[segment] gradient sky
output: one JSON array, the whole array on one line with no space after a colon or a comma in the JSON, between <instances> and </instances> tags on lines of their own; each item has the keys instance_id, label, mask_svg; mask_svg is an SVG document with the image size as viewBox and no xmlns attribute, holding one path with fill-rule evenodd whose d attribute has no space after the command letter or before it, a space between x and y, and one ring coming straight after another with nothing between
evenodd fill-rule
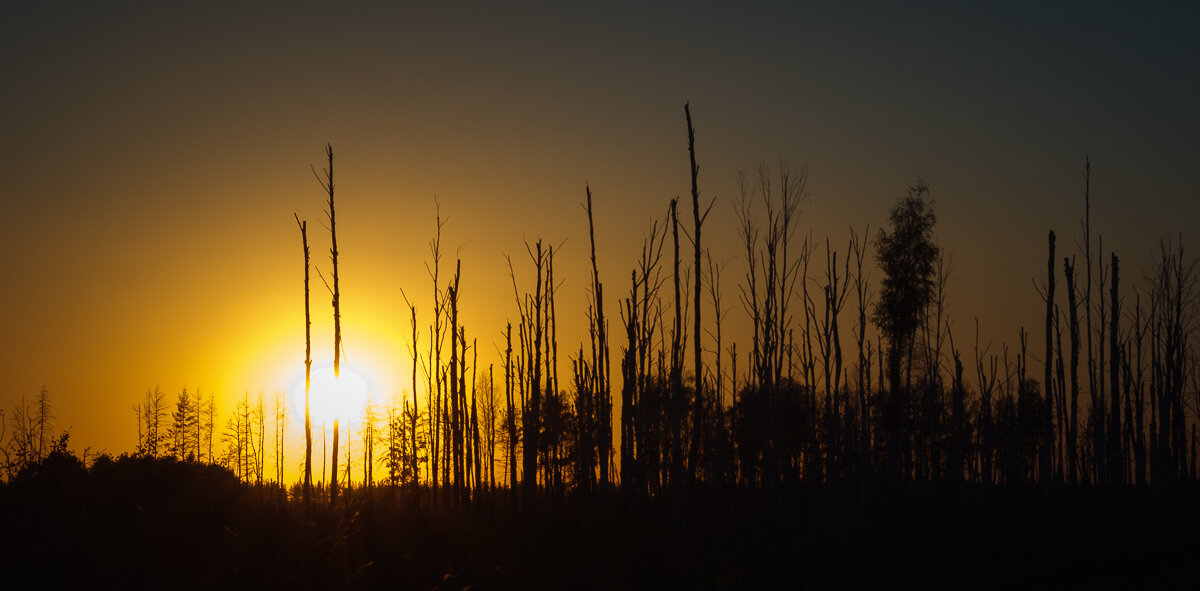
<instances>
[{"instance_id":1,"label":"gradient sky","mask_svg":"<svg viewBox=\"0 0 1200 591\"><path fill-rule=\"evenodd\" d=\"M1092 158L1093 227L1122 258L1126 281L1137 276L1161 237L1179 235L1197 249L1200 23L1193 5L998 3L765 4L750 7L534 4L358 3L353 7L303 3L76 3L19 2L0 21L0 178L4 179L1 241L0 407L8 410L46 385L74 447L118 453L135 445L132 403L157 384L172 394L185 385L221 397L223 415L237 395L291 388L303 362L301 250L292 212L309 220L315 262L327 272L328 235L319 230L323 196L308 166L322 167L326 141L336 152L345 342L348 360L368 374L377 399L402 390L407 382L407 315L400 289L416 298L424 324L433 289L424 272L437 197L445 218L446 267L461 255L463 318L489 363L514 306L503 253L513 254L520 278L530 276L522 240L566 241L558 258L561 362L585 338L587 227L582 208L585 180L594 191L600 269L610 300L624 290L647 226L689 188L683 102L691 100L703 194L718 199L704 237L718 259L732 260L724 278L732 336L747 348L735 284L744 272L732 213L735 174L782 158L811 172L800 228L844 251L849 227L879 229L889 205L919 173L929 181L937 205L939 242L956 260L952 310L960 343L970 342L975 315L997 347L1024 323L1038 343L1041 303L1030 280L1045 273L1045 232L1056 229L1062 254L1080 237L1084 157ZM331 357L332 331L326 296L314 291L314 358L319 366Z\"/></svg>"}]
</instances>

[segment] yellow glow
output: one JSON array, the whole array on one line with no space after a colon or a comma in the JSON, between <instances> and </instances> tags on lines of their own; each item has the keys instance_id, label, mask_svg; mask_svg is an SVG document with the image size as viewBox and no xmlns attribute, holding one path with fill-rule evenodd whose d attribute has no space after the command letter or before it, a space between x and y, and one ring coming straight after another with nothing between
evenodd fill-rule
<instances>
[{"instance_id":1,"label":"yellow glow","mask_svg":"<svg viewBox=\"0 0 1200 591\"><path fill-rule=\"evenodd\" d=\"M343 365L340 369L340 376L335 378L332 364L313 368L311 379L310 410L312 424L316 427L324 423L330 425L338 418L343 426L356 424L361 417L370 392L370 382L359 370ZM302 426L305 398L304 377L302 371L296 384L291 388L289 398L294 414L298 416Z\"/></svg>"}]
</instances>

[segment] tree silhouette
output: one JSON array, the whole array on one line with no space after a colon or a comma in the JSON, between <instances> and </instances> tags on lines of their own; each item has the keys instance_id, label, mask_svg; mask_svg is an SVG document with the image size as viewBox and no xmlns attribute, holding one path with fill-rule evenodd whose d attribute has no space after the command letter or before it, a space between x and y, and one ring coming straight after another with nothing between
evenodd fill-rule
<instances>
[{"instance_id":1,"label":"tree silhouette","mask_svg":"<svg viewBox=\"0 0 1200 591\"><path fill-rule=\"evenodd\" d=\"M331 237L332 286L326 283L332 297L334 325L334 380L340 379L340 368L342 341L341 328L339 272L339 251L337 246L333 149L328 143L325 150L328 163L323 180L316 172L314 168L311 172L328 195L326 216L328 220ZM330 491L330 505L336 503L338 488L339 418L335 416L333 427Z\"/></svg>"},{"instance_id":2,"label":"tree silhouette","mask_svg":"<svg viewBox=\"0 0 1200 591\"><path fill-rule=\"evenodd\" d=\"M588 218L590 253L592 268L592 295L591 310L589 314L592 349L592 369L595 376L594 383L595 398L590 411L598 420L594 445L598 445L599 478L601 486L607 487L609 483L609 467L612 436L612 407L608 328L604 310L603 285L600 281L595 252L595 233L590 185L585 185L586 201L586 210Z\"/></svg>"},{"instance_id":3,"label":"tree silhouette","mask_svg":"<svg viewBox=\"0 0 1200 591\"><path fill-rule=\"evenodd\" d=\"M307 221L300 221L298 214L293 213L301 233L304 258L304 294L305 316L305 415L305 450L303 474L303 494L306 507L311 502L312 476L312 428L310 410L311 371L311 324L309 280L310 254L307 238Z\"/></svg>"},{"instance_id":4,"label":"tree silhouette","mask_svg":"<svg viewBox=\"0 0 1200 591\"><path fill-rule=\"evenodd\" d=\"M185 387L178 395L175 411L171 413L171 423L168 428L168 455L181 459L188 459L190 449L190 457L194 459L198 454L198 440L194 446L191 437L199 420L199 409Z\"/></svg>"},{"instance_id":5,"label":"tree silhouette","mask_svg":"<svg viewBox=\"0 0 1200 591\"><path fill-rule=\"evenodd\" d=\"M889 387L884 413L888 417L890 440L888 444L892 476L900 476L899 454L907 454L908 440L908 412L912 385L911 380L915 335L933 295L935 264L940 252L933 239L933 231L936 220L932 202L926 198L930 187L919 177L905 196L895 201L889 213L890 231L881 229L875 241L876 259L883 273L878 300L872 318L889 345L886 357ZM907 381L901 382L902 366L907 369Z\"/></svg>"},{"instance_id":6,"label":"tree silhouette","mask_svg":"<svg viewBox=\"0 0 1200 591\"><path fill-rule=\"evenodd\" d=\"M702 292L701 251L701 232L702 226L712 208L715 198L709 204L702 214L700 208L698 181L699 168L696 162L694 132L689 104L685 103L684 107L687 129L690 166L692 208L693 214L693 233L691 239L693 246L693 264L692 271L694 276L693 301L694 316L693 335L694 375L695 383L692 409L694 422L689 451L689 480L694 481L697 475L702 447L708 443L702 439L703 430L701 427L706 421L703 397L703 350L701 345L702 327L701 300Z\"/></svg>"},{"instance_id":7,"label":"tree silhouette","mask_svg":"<svg viewBox=\"0 0 1200 591\"><path fill-rule=\"evenodd\" d=\"M936 220L932 202L926 199L930 187L920 178L909 189L907 195L896 202L888 213L892 231L880 230L875 242L877 261L884 275L872 318L888 342L888 368L889 386L893 392L901 391L901 369L906 355L911 355L915 333L932 298L935 266L939 251L933 239L933 230Z\"/></svg>"},{"instance_id":8,"label":"tree silhouette","mask_svg":"<svg viewBox=\"0 0 1200 591\"><path fill-rule=\"evenodd\" d=\"M312 428L308 405L311 357L307 224L295 215L305 252L306 422L303 490L284 488L285 407L278 391L268 408L245 392L227 413L223 454L211 449L216 397L184 388L170 410L158 386L134 406L139 446L133 456L73 462L65 432L55 438L48 392L0 417L7 482L0 484L0 526L0 560L38 560L27 548L55 548L94 569L110 535L125 553L145 552L159 577L188 559L230 566L239 581L212 580L212 587L250 586L254 573L294 573L300 586L542 586L563 572L599 587L786 586L792 576L877 586L935 575L942 579L1007 563L1079 555L1112 542L1123 548L1153 540L1193 563L1200 380L1200 261L1168 241L1140 283L1114 252L1093 277L1089 186L1080 255L1057 259L1056 233L1049 232L1043 297L1045 338L1030 351L1026 327L999 331L1011 340L988 341L976 315L970 385L948 312L952 259L934 241L936 219L928 185L919 179L889 207L889 222L872 240L851 228L848 244L796 234L808 169L760 167L756 185L739 174L735 213L746 266L738 294L750 325L739 371L738 347L723 330L720 258L700 236L708 211L701 207L690 105L686 104L693 225L680 224L677 198L650 225L618 309L625 335L619 351L619 383L610 377L609 334L590 185L585 185L590 253L586 342L568 343L569 380L558 381L558 346L558 291L571 269L554 267L556 247L525 243L536 278L522 286L508 260L518 324L504 327L503 399L489 363L483 376L478 340L463 325L471 312L460 296L461 259L448 282L439 272L442 217L438 209L428 271L435 288L428 345L421 345L416 305L403 293L411 330L412 392L396 392L382 409L368 402L360 425L334 423L329 481L320 469L331 502L312 504ZM336 376L343 359L331 147L326 145L328 168L318 179L328 195ZM613 388L620 388L620 455L613 461ZM1034 578L1064 566L1076 559L1036 564ZM275 474L266 478L267 446L273 443ZM351 489L353 464L361 460L360 487ZM673 249L669 269L662 259L669 230ZM424 405L418 395L418 365L426 378ZM9 585L7 563L0 562L0 588ZM873 282L868 255L878 262L881 278ZM1094 560L1120 564L1121 550ZM1062 294L1054 261L1062 260Z\"/></svg>"}]
</instances>

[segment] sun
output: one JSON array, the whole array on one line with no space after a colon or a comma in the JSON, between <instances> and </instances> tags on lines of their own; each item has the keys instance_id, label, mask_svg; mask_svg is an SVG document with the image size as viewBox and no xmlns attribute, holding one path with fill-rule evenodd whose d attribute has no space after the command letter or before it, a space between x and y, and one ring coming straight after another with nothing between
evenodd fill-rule
<instances>
[{"instance_id":1,"label":"sun","mask_svg":"<svg viewBox=\"0 0 1200 591\"><path fill-rule=\"evenodd\" d=\"M336 418L344 425L354 425L361 417L365 406L369 398L370 386L365 376L354 368L344 365L340 369L339 376L335 377L332 364L313 368L311 378L310 403L310 415L314 428L323 424L332 425ZM302 419L304 410L304 379L302 374L297 384L292 387L292 407Z\"/></svg>"}]
</instances>

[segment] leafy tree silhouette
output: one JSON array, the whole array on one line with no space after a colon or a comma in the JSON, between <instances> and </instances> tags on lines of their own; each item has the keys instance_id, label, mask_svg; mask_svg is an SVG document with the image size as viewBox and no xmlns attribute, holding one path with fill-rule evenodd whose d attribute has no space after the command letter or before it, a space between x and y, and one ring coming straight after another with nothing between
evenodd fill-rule
<instances>
[{"instance_id":1,"label":"leafy tree silhouette","mask_svg":"<svg viewBox=\"0 0 1200 591\"><path fill-rule=\"evenodd\" d=\"M908 392L911 387L911 372L914 336L932 299L935 267L939 250L933 239L933 232L936 221L933 202L927 198L930 186L919 176L905 196L895 201L889 213L890 231L881 229L875 241L876 259L883 273L879 296L875 306L873 320L886 340L888 346L886 359L889 385L889 391L885 403L885 415L892 439L889 443L889 464L893 472L899 469L897 453L902 442L907 442ZM908 381L901 383L902 364L908 368Z\"/></svg>"}]
</instances>

